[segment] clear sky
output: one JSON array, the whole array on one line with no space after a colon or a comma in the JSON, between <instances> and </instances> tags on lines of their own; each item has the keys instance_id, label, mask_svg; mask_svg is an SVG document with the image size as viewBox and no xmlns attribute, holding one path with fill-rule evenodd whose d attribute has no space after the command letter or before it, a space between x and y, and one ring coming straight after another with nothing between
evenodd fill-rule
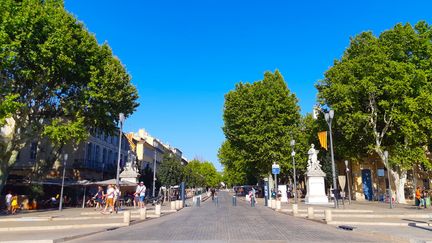
<instances>
[{"instance_id":1,"label":"clear sky","mask_svg":"<svg viewBox=\"0 0 432 243\"><path fill-rule=\"evenodd\" d=\"M236 82L251 82L262 79L264 72L279 69L284 76L290 90L296 94L303 114L311 111L316 99L315 84L332 64L333 60L341 56L351 37L363 31L372 30L376 35L398 23L415 23L420 20L425 20L432 24L432 1L403 1L399 0L379 1L257 1L249 0L183 0L159 1L131 0L127 1L101 0L65 0L66 9L75 15L96 37L100 43L107 41L132 76L132 81L139 91L140 105L137 110L125 123L125 131L136 132L143 127L152 135L180 149L188 159L199 158L213 162L219 170L222 169L217 159L217 151L224 139L222 118L224 94L233 89Z\"/></svg>"}]
</instances>

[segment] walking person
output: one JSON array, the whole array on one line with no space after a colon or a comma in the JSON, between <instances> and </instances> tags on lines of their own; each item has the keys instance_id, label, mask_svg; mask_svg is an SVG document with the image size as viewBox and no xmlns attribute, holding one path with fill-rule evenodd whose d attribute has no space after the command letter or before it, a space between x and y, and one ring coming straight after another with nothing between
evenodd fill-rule
<instances>
[{"instance_id":1,"label":"walking person","mask_svg":"<svg viewBox=\"0 0 432 243\"><path fill-rule=\"evenodd\" d=\"M114 205L116 213L118 213L119 208L120 204L119 200L121 196L121 193L118 186L114 185Z\"/></svg>"},{"instance_id":2,"label":"walking person","mask_svg":"<svg viewBox=\"0 0 432 243\"><path fill-rule=\"evenodd\" d=\"M104 209L102 213L106 213L106 209L107 210L109 206L110 208L109 210L110 214L114 211L114 204L115 190L113 186L112 185L108 185L107 192L105 196L106 198L106 204Z\"/></svg>"},{"instance_id":3,"label":"walking person","mask_svg":"<svg viewBox=\"0 0 432 243\"><path fill-rule=\"evenodd\" d=\"M416 189L415 193L415 197L418 202L418 209L420 209L423 204L422 199L422 193L419 185Z\"/></svg>"},{"instance_id":4,"label":"walking person","mask_svg":"<svg viewBox=\"0 0 432 243\"><path fill-rule=\"evenodd\" d=\"M13 195L11 199L11 214L14 215L19 206L17 205L19 205L18 202L18 198L17 194L13 194Z\"/></svg>"},{"instance_id":5,"label":"walking person","mask_svg":"<svg viewBox=\"0 0 432 243\"><path fill-rule=\"evenodd\" d=\"M105 199L105 194L103 189L102 186L98 186L98 191L94 196L93 198L96 202L95 210L97 210L99 207L102 211L102 205L104 197Z\"/></svg>"},{"instance_id":6,"label":"walking person","mask_svg":"<svg viewBox=\"0 0 432 243\"><path fill-rule=\"evenodd\" d=\"M8 193L5 198L6 205L7 209L7 214L11 214L12 212L11 201L12 203L12 195L11 191L8 191Z\"/></svg>"},{"instance_id":7,"label":"walking person","mask_svg":"<svg viewBox=\"0 0 432 243\"><path fill-rule=\"evenodd\" d=\"M427 192L425 188L424 186L421 194L421 199L423 203L423 206L426 210L427 206L426 201L428 196Z\"/></svg>"},{"instance_id":8,"label":"walking person","mask_svg":"<svg viewBox=\"0 0 432 243\"><path fill-rule=\"evenodd\" d=\"M144 205L145 194L146 188L143 182L141 181L137 187L135 193L135 197L139 196L139 202L138 207L140 208L144 208L145 204Z\"/></svg>"}]
</instances>

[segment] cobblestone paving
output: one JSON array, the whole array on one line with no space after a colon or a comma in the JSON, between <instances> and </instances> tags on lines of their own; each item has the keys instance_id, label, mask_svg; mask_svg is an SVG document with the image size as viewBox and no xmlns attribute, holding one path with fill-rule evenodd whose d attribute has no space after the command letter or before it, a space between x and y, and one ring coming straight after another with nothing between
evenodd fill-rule
<instances>
[{"instance_id":1,"label":"cobblestone paving","mask_svg":"<svg viewBox=\"0 0 432 243\"><path fill-rule=\"evenodd\" d=\"M188 242L192 241L197 242L254 242L258 241L263 242L386 242L382 239L368 239L368 235L364 235L353 232L339 230L332 226L296 218L286 215L277 213L261 205L253 208L238 199L236 208L231 205L231 196L226 192L220 192L219 197L219 205L214 204L210 199L198 208L186 208L177 213L135 225L77 240L76 242L104 241L151 242L170 242L175 241Z\"/></svg>"}]
</instances>

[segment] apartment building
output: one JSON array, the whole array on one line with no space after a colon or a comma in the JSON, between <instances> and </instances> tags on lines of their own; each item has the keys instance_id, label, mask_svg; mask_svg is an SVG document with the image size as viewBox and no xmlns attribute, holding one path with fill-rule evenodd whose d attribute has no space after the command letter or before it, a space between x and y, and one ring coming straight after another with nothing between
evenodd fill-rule
<instances>
[{"instance_id":1,"label":"apartment building","mask_svg":"<svg viewBox=\"0 0 432 243\"><path fill-rule=\"evenodd\" d=\"M119 135L111 135L99 129L92 129L88 140L77 145L68 144L63 147L62 153L54 162L51 168L45 169L47 174L43 176L49 179L61 178L61 168L66 164L66 172L65 176L66 180L74 181L81 180L88 180L92 181L106 179L114 178L116 174L119 146ZM20 151L15 164L11 169L9 178L13 179L24 180L35 180L35 178L29 178L36 173L36 170L40 170L39 166L45 162L49 161L53 153L52 149L46 141L39 141L35 140L25 147ZM129 149L129 144L124 134L121 138L121 167L126 162ZM67 153L67 160L64 159Z\"/></svg>"}]
</instances>

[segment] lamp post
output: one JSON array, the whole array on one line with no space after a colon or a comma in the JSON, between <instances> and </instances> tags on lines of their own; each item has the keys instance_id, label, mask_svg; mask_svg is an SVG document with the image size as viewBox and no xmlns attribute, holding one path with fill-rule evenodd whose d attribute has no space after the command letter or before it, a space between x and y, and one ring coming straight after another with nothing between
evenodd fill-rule
<instances>
[{"instance_id":1,"label":"lamp post","mask_svg":"<svg viewBox=\"0 0 432 243\"><path fill-rule=\"evenodd\" d=\"M388 160L389 156L388 151L384 151L385 164L386 164L388 175L388 180L389 184L388 188L389 194L389 206L391 210L393 208L392 197L391 184L390 169L389 162Z\"/></svg>"},{"instance_id":2,"label":"lamp post","mask_svg":"<svg viewBox=\"0 0 432 243\"><path fill-rule=\"evenodd\" d=\"M157 152L157 142L154 138L153 142L154 152L154 157L153 174L153 182L152 193L152 197L155 197L155 193L156 179L156 168Z\"/></svg>"},{"instance_id":3,"label":"lamp post","mask_svg":"<svg viewBox=\"0 0 432 243\"><path fill-rule=\"evenodd\" d=\"M351 204L351 191L350 186L349 173L348 160L345 160L346 172L347 181L348 193L349 204Z\"/></svg>"},{"instance_id":4,"label":"lamp post","mask_svg":"<svg viewBox=\"0 0 432 243\"><path fill-rule=\"evenodd\" d=\"M334 197L334 204L335 208L338 208L338 202L336 197L337 187L336 174L334 158L333 144L332 137L332 126L331 128L332 121L334 117L334 110L330 110L329 112L324 114L325 115L325 119L329 127L330 139L331 156L332 168L333 183Z\"/></svg>"},{"instance_id":5,"label":"lamp post","mask_svg":"<svg viewBox=\"0 0 432 243\"><path fill-rule=\"evenodd\" d=\"M118 159L117 162L116 183L116 184L119 189L119 178L120 168L121 152L122 134L123 122L124 124L125 117L123 113L120 113L119 116L120 129L119 138Z\"/></svg>"},{"instance_id":6,"label":"lamp post","mask_svg":"<svg viewBox=\"0 0 432 243\"><path fill-rule=\"evenodd\" d=\"M59 207L59 211L63 210L62 209L63 203L63 197L64 185L65 175L66 163L68 158L68 154L64 154L63 163L63 170L62 181L60 197Z\"/></svg>"},{"instance_id":7,"label":"lamp post","mask_svg":"<svg viewBox=\"0 0 432 243\"><path fill-rule=\"evenodd\" d=\"M292 148L292 154L291 152L293 166L293 170L294 184L293 190L294 194L294 199L296 205L298 203L297 190L296 172L295 161L295 154L296 154L294 149L295 145L295 141L294 139L290 141L290 144Z\"/></svg>"}]
</instances>

